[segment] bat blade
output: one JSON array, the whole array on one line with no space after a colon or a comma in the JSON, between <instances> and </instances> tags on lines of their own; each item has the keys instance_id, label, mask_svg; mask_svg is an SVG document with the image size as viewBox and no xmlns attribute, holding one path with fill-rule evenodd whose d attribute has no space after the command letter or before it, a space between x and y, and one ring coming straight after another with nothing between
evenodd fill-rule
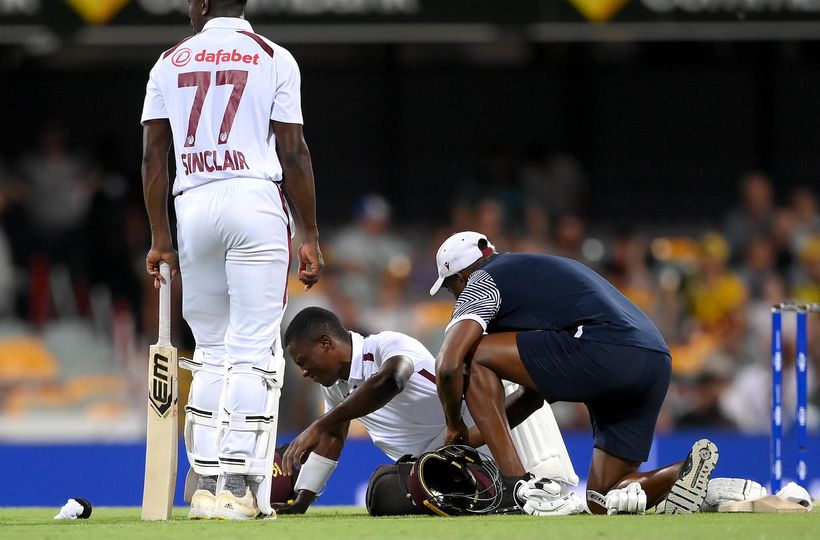
<instances>
[{"instance_id":1,"label":"bat blade","mask_svg":"<svg viewBox=\"0 0 820 540\"><path fill-rule=\"evenodd\" d=\"M178 441L177 350L174 346L152 345L149 350L147 425L145 475L141 519L146 520L166 520L170 518L172 509L176 482Z\"/></svg>"}]
</instances>

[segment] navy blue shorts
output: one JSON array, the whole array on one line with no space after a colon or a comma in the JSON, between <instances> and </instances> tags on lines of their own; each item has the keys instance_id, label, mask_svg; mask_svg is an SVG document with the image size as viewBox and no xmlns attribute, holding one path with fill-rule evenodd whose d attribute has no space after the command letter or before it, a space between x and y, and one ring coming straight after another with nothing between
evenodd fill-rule
<instances>
[{"instance_id":1,"label":"navy blue shorts","mask_svg":"<svg viewBox=\"0 0 820 540\"><path fill-rule=\"evenodd\" d=\"M602 343L576 338L569 331L527 331L517 333L517 345L522 362L542 395L550 403L559 401L580 402L587 405L592 425L595 446L609 454L627 460L642 462L648 459L657 418L669 387L671 372L671 357L666 353L637 347Z\"/></svg>"}]
</instances>

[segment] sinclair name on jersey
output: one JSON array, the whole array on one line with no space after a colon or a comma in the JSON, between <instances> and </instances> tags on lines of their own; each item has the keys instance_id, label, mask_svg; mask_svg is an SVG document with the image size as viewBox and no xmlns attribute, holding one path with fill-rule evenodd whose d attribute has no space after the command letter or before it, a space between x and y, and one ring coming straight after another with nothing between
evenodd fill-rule
<instances>
[{"instance_id":1,"label":"sinclair name on jersey","mask_svg":"<svg viewBox=\"0 0 820 540\"><path fill-rule=\"evenodd\" d=\"M208 172L249 169L245 156L241 151L233 150L225 150L224 153L217 150L209 150L205 151L181 154L180 158L182 163L185 176L199 172Z\"/></svg>"}]
</instances>

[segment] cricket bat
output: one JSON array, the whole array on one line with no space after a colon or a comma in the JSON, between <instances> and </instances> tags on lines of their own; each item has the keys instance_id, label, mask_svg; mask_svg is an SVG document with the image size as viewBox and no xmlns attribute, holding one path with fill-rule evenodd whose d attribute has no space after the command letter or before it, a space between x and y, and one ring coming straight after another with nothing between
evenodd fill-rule
<instances>
[{"instance_id":1,"label":"cricket bat","mask_svg":"<svg viewBox=\"0 0 820 540\"><path fill-rule=\"evenodd\" d=\"M177 349L171 345L170 334L171 275L169 264L160 263L160 272L163 279L160 288L158 342L150 347L148 359L148 394L146 451L144 489L141 516L141 520L166 520L170 518L173 504L177 471L178 434L177 387L177 372L178 368Z\"/></svg>"},{"instance_id":2,"label":"cricket bat","mask_svg":"<svg viewBox=\"0 0 820 540\"><path fill-rule=\"evenodd\" d=\"M774 495L768 495L756 499L732 502L721 504L718 508L718 512L743 513L799 513L808 512L807 508L795 502L788 501Z\"/></svg>"}]
</instances>

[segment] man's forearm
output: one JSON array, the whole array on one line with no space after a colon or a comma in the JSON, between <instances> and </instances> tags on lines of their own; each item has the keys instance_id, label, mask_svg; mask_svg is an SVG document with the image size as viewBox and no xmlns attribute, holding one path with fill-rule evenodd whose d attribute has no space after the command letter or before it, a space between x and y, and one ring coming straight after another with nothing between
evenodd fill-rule
<instances>
[{"instance_id":1,"label":"man's forearm","mask_svg":"<svg viewBox=\"0 0 820 540\"><path fill-rule=\"evenodd\" d=\"M324 457L335 461L339 460L346 438L349 425L348 423L338 425L330 432L323 433L321 439L314 452Z\"/></svg>"},{"instance_id":2,"label":"man's forearm","mask_svg":"<svg viewBox=\"0 0 820 540\"><path fill-rule=\"evenodd\" d=\"M150 121L145 124L143 136L143 157L141 170L142 174L144 199L149 220L152 237L152 243L167 244L161 247L170 247L171 238L170 223L168 212L168 193L169 189L168 154L171 144L171 134L170 125L165 121Z\"/></svg>"},{"instance_id":3,"label":"man's forearm","mask_svg":"<svg viewBox=\"0 0 820 540\"><path fill-rule=\"evenodd\" d=\"M463 397L463 376L450 372L440 372L437 377L438 394L444 413L447 425L454 426L458 424L461 419L461 412Z\"/></svg>"},{"instance_id":4,"label":"man's forearm","mask_svg":"<svg viewBox=\"0 0 820 540\"><path fill-rule=\"evenodd\" d=\"M171 237L170 224L167 207L169 182L168 175L167 158L163 159L158 156L152 155L144 159L142 168L144 200L149 219L152 241L161 243L170 242Z\"/></svg>"},{"instance_id":5,"label":"man's forearm","mask_svg":"<svg viewBox=\"0 0 820 540\"><path fill-rule=\"evenodd\" d=\"M339 406L335 407L316 421L318 426L324 431L354 419L362 417L379 409L390 401L403 389L396 385L391 377L379 374L369 380L361 386L350 396L342 402Z\"/></svg>"},{"instance_id":6,"label":"man's forearm","mask_svg":"<svg viewBox=\"0 0 820 540\"><path fill-rule=\"evenodd\" d=\"M315 185L310 154L305 144L299 151L295 151L285 155L282 160L283 165L284 187L292 206L296 223L301 235L304 240L315 240L319 237L316 216Z\"/></svg>"},{"instance_id":7,"label":"man's forearm","mask_svg":"<svg viewBox=\"0 0 820 540\"><path fill-rule=\"evenodd\" d=\"M437 380L437 390L443 409L448 426L452 427L457 426L461 418L461 409L464 391L464 368L465 358L473 345L481 336L483 329L475 320L464 320L456 323L447 331L437 358L436 374Z\"/></svg>"}]
</instances>

